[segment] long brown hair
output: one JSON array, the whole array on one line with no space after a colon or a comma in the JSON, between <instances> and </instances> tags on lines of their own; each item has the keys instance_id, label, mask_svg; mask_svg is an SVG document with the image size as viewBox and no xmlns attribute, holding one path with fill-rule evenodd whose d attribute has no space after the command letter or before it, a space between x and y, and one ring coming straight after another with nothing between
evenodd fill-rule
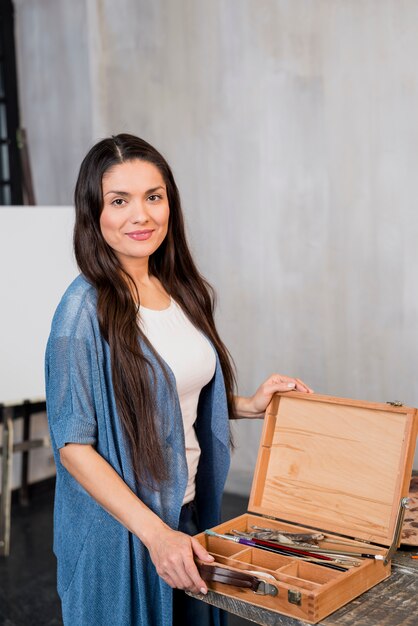
<instances>
[{"instance_id":1,"label":"long brown hair","mask_svg":"<svg viewBox=\"0 0 418 626\"><path fill-rule=\"evenodd\" d=\"M215 292L198 271L187 244L179 194L171 169L162 155L146 141L128 134L120 134L98 142L87 154L81 165L75 191L76 219L74 233L74 247L76 259L81 272L96 289L98 295L97 310L101 333L110 346L113 385L119 416L129 445L134 471L139 482L152 486L167 478L165 459L156 423L156 402L150 375L153 371L139 340L153 352L164 369L163 364L144 335L137 321L137 304L132 294L135 289L134 281L122 267L111 247L105 241L100 230L100 217L103 207L102 180L106 171L117 164L136 159L151 163L158 168L166 185L170 212L167 236L149 260L149 272L160 280L165 289L180 305L194 325L208 337L217 351L224 378L230 417L236 417L233 397L235 378L231 358L219 336L214 323Z\"/></svg>"}]
</instances>

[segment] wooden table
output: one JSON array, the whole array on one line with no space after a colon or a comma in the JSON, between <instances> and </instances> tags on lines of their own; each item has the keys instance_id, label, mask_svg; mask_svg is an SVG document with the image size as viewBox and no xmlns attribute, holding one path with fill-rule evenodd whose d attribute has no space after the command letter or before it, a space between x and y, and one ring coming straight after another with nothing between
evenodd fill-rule
<instances>
[{"instance_id":1,"label":"wooden table","mask_svg":"<svg viewBox=\"0 0 418 626\"><path fill-rule=\"evenodd\" d=\"M411 554L417 554L418 550L411 549L397 552L392 562L392 574L389 578L371 589L320 622L324 626L418 626L418 561L411 559ZM267 626L306 626L306 622L296 619L267 611L261 608L209 591L207 596L199 595L200 599L255 623Z\"/></svg>"}]
</instances>

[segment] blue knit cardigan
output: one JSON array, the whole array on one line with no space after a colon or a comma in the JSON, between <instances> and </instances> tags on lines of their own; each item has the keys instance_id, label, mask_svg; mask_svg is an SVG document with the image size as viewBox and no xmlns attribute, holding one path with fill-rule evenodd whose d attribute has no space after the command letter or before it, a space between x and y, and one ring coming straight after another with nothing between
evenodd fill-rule
<instances>
[{"instance_id":1,"label":"blue knit cardigan","mask_svg":"<svg viewBox=\"0 0 418 626\"><path fill-rule=\"evenodd\" d=\"M57 472L54 518L54 549L58 565L58 591L61 598L64 624L71 626L172 626L172 590L157 574L148 552L142 542L105 511L60 464L59 449L69 442L93 445L145 504L172 528L176 530L187 482L187 468L182 417L173 374L167 365L169 385L155 357L143 347L157 374L154 389L157 401L158 425L170 478L162 484L159 491L153 491L136 484L117 411L112 383L109 346L102 336L98 325L96 290L80 275L66 291L56 311L46 351L46 391L48 416ZM196 479L196 500L201 530L219 524L221 497L229 466L229 430L225 386L218 358L216 372L210 383L202 390L199 403L196 430L201 448L201 456ZM214 609L214 624L220 624L219 614Z\"/></svg>"}]
</instances>

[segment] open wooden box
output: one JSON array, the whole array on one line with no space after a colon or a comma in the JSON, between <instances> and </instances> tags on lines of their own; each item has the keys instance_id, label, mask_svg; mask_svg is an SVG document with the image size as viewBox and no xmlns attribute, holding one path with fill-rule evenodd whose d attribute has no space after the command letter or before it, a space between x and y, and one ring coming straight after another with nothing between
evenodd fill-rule
<instances>
[{"instance_id":1,"label":"open wooden box","mask_svg":"<svg viewBox=\"0 0 418 626\"><path fill-rule=\"evenodd\" d=\"M313 623L317 622L390 575L390 560L399 544L403 516L406 506L417 432L417 410L411 408L291 392L275 395L267 410L249 504L249 512L211 529L220 534L228 534L234 530L251 532L253 525L293 532L321 531L328 537L320 546L332 549L382 555L383 560L361 558L359 566L339 571L290 556L284 556L201 533L196 537L215 558L215 564L227 569L269 573L274 579L268 579L270 591L277 595L263 595L263 583L258 592L219 582L208 582L209 588L218 593ZM341 545L340 540L348 541L348 545Z\"/></svg>"}]
</instances>

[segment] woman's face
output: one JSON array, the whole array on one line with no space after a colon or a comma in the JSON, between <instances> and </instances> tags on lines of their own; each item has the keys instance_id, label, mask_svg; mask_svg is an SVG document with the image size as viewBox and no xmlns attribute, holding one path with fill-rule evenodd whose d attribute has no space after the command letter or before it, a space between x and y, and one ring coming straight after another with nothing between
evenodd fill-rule
<instances>
[{"instance_id":1,"label":"woman's face","mask_svg":"<svg viewBox=\"0 0 418 626\"><path fill-rule=\"evenodd\" d=\"M113 249L123 268L130 267L140 259L148 261L149 256L153 254L162 243L167 234L169 218L169 207L166 186L159 169L154 165L145 161L135 159L115 165L104 174L102 182L103 200L103 207L100 219L100 226L103 237L109 246Z\"/></svg>"}]
</instances>

